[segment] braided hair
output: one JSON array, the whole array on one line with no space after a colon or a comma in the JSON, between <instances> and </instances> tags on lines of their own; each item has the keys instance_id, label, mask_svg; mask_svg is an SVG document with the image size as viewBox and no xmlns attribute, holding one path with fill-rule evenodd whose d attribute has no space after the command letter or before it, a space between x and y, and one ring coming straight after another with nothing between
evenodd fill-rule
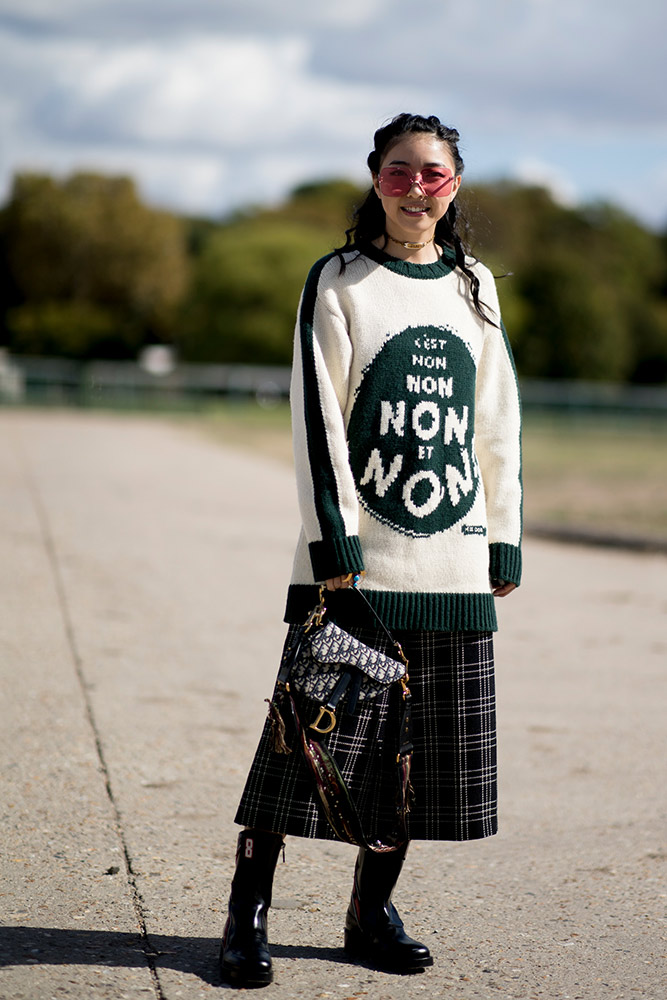
<instances>
[{"instance_id":1,"label":"braided hair","mask_svg":"<svg viewBox=\"0 0 667 1000\"><path fill-rule=\"evenodd\" d=\"M457 176L463 172L464 166L458 147L460 137L457 130L443 125L435 115L427 117L403 113L396 116L386 125L376 131L374 137L374 147L367 157L367 164L372 174L377 175L385 155L404 135L412 133L430 133L446 145L453 159ZM352 250L361 250L364 245L383 236L387 244L385 212L372 186L363 201L354 211L352 225L346 231L346 243L335 250L341 260L341 272L345 267L343 253ZM479 298L479 280L466 261L472 256L464 243L456 225L460 217L455 200L453 200L442 218L438 220L435 230L436 242L447 245L454 251L456 264L467 279L475 310L482 320L491 321L486 308Z\"/></svg>"}]
</instances>

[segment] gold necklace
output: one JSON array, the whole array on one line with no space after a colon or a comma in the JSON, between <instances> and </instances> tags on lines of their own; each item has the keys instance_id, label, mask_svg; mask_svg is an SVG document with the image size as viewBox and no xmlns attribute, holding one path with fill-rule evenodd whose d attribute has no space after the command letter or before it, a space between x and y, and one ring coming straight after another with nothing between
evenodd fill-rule
<instances>
[{"instance_id":1,"label":"gold necklace","mask_svg":"<svg viewBox=\"0 0 667 1000\"><path fill-rule=\"evenodd\" d=\"M407 249L412 250L418 250L424 248L434 241L434 234L429 240L420 243L405 241L405 242L397 240L386 233L387 237L390 241Z\"/></svg>"}]
</instances>

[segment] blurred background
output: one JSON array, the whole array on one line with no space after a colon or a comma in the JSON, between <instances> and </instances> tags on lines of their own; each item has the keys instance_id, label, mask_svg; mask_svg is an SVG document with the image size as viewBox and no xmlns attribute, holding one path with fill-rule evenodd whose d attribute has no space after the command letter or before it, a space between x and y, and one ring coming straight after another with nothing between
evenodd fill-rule
<instances>
[{"instance_id":1,"label":"blurred background","mask_svg":"<svg viewBox=\"0 0 667 1000\"><path fill-rule=\"evenodd\" d=\"M531 530L667 550L667 121L663 53L667 8L656 0L527 0L399 3L394 0L341 0L333 6L293 0L59 0L0 0L0 403L153 411L163 419L193 422L222 440L290 459L287 392L295 311L305 275L314 260L343 242L351 211L369 185L364 163L376 128L401 110L437 115L460 130L466 168L462 193L471 249L498 274L501 302L522 385L525 410L526 519Z\"/></svg>"}]
</instances>

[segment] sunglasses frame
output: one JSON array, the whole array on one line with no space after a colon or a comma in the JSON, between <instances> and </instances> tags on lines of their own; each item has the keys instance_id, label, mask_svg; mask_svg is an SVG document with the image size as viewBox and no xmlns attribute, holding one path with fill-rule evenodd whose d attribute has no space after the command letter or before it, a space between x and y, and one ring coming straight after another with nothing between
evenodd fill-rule
<instances>
[{"instance_id":1,"label":"sunglasses frame","mask_svg":"<svg viewBox=\"0 0 667 1000\"><path fill-rule=\"evenodd\" d=\"M439 187L437 191L430 191L431 184L425 185L422 177L423 171L414 174L408 169L403 167L388 166L381 169L378 175L378 185L382 194L388 197L402 197L408 194L416 182L427 197L446 197L450 193L452 184L457 180L451 172L447 171L448 176ZM396 187L395 179L396 175L394 173L394 182L389 180L389 173L397 170L403 172L407 185L403 191L404 185L400 185L401 191L388 190L389 186ZM443 188L447 189L444 193L440 193ZM424 168L429 171L434 168Z\"/></svg>"}]
</instances>

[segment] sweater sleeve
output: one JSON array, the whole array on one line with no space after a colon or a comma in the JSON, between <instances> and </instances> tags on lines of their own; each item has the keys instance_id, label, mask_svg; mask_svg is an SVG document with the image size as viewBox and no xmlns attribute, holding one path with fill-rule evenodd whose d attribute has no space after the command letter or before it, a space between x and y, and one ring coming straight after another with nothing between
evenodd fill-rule
<instances>
[{"instance_id":1,"label":"sweater sleeve","mask_svg":"<svg viewBox=\"0 0 667 1000\"><path fill-rule=\"evenodd\" d=\"M308 544L314 579L318 581L352 572L360 572L364 567L358 531L359 506L349 460L343 413L347 395L352 349L346 323L334 294L321 290L322 272L330 258L325 258L314 266L304 287L297 319L290 395L297 488L303 528Z\"/></svg>"},{"instance_id":2,"label":"sweater sleeve","mask_svg":"<svg viewBox=\"0 0 667 1000\"><path fill-rule=\"evenodd\" d=\"M520 584L522 564L521 553L523 498L521 448L521 413L518 382L510 344L502 321L499 328L488 324L482 354L478 365L476 395L475 445L485 492L489 543L489 573L491 578ZM483 296L485 302L494 302L499 317L495 287L489 295L486 287Z\"/></svg>"}]
</instances>

